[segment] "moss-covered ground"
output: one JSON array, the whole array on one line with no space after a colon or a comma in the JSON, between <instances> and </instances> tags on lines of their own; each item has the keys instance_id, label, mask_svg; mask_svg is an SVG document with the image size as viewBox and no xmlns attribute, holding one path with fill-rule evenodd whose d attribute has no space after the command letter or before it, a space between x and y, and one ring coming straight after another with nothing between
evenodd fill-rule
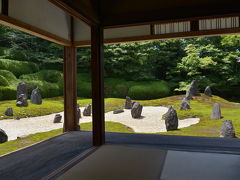
<instances>
[{"instance_id":1,"label":"moss-covered ground","mask_svg":"<svg viewBox=\"0 0 240 180\"><path fill-rule=\"evenodd\" d=\"M175 135L196 136L215 137L219 137L220 132L223 120L232 120L235 130L237 137L240 137L240 104L238 103L231 102L217 96L209 97L202 94L194 98L191 102L191 110L185 110L181 111L179 110L181 102L184 96L182 95L168 97L159 99L151 100L144 100L138 101L144 106L165 106L172 105L177 111L179 119L182 119L192 117L200 117L200 123L179 130L162 133L157 134ZM35 116L39 116L63 111L63 97L55 98L46 99L45 98L42 105L34 105L30 104L29 107L20 108L15 106L15 101L0 101L0 113L1 119L10 118L3 115L3 113L7 107L13 107L14 111L14 116L25 117ZM48 132L39 133L27 136L27 137L7 142L0 145L0 155L5 154L30 145L47 139L58 135L62 133L62 129L59 129ZM123 108L125 100L124 99L110 98L105 98L105 113L116 109ZM106 131L111 132L117 132L134 133L131 129L119 123L106 122ZM218 103L221 105L222 115L222 119L218 120L214 120L210 119L212 110L213 103ZM78 102L81 106L85 106L86 104L91 103L91 99L79 99ZM81 129L87 131L91 130L91 123L85 123L81 125Z\"/></svg>"}]
</instances>

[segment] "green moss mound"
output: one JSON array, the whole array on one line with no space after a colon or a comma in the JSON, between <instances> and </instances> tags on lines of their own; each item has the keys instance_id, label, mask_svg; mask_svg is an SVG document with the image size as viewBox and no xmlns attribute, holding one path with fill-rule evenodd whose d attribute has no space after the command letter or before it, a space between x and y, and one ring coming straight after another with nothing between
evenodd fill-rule
<instances>
[{"instance_id":1,"label":"green moss mound","mask_svg":"<svg viewBox=\"0 0 240 180\"><path fill-rule=\"evenodd\" d=\"M11 72L7 70L0 70L0 76L2 76L11 84L16 83L18 80L15 75Z\"/></svg>"},{"instance_id":2,"label":"green moss mound","mask_svg":"<svg viewBox=\"0 0 240 180\"><path fill-rule=\"evenodd\" d=\"M41 71L40 71L36 73L31 74L21 75L20 78L22 81L44 81L52 83L58 83L59 81L63 81L63 73L59 71L55 70L43 70Z\"/></svg>"},{"instance_id":3,"label":"green moss mound","mask_svg":"<svg viewBox=\"0 0 240 180\"><path fill-rule=\"evenodd\" d=\"M0 86L9 86L9 82L8 81L4 76L0 75Z\"/></svg>"},{"instance_id":4,"label":"green moss mound","mask_svg":"<svg viewBox=\"0 0 240 180\"><path fill-rule=\"evenodd\" d=\"M23 61L19 61L7 59L0 59L0 69L5 70L7 70L11 72L17 77L18 77L23 74L30 74L38 71L39 69L37 64L31 62Z\"/></svg>"}]
</instances>

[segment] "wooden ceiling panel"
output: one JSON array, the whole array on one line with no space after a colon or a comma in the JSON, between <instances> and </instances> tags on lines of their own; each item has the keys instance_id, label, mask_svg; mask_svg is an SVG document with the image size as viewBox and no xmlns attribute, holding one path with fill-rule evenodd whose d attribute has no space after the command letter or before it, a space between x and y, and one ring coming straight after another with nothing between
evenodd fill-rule
<instances>
[{"instance_id":1,"label":"wooden ceiling panel","mask_svg":"<svg viewBox=\"0 0 240 180\"><path fill-rule=\"evenodd\" d=\"M148 1L140 0L49 0L52 1L59 1L63 2L68 6L88 18L92 21L101 24L105 27L114 27L139 24L159 21L166 20L174 20L187 18L202 17L218 15L229 14L235 14L240 13L240 0L146 0Z\"/></svg>"}]
</instances>

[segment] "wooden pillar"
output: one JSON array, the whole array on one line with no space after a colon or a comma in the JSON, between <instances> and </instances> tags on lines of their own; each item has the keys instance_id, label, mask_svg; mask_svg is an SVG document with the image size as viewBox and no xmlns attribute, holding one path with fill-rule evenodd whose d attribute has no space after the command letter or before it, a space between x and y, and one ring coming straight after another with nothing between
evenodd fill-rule
<instances>
[{"instance_id":1,"label":"wooden pillar","mask_svg":"<svg viewBox=\"0 0 240 180\"><path fill-rule=\"evenodd\" d=\"M64 132L71 131L75 131L80 129L78 129L77 118L77 97L76 84L77 64L76 51L76 47L71 46L69 47L64 47Z\"/></svg>"},{"instance_id":2,"label":"wooden pillar","mask_svg":"<svg viewBox=\"0 0 240 180\"><path fill-rule=\"evenodd\" d=\"M91 66L92 76L92 103L93 133L93 145L95 146L99 146L105 143L105 137L104 106L104 74L103 76L104 70L103 49L103 29L101 26L95 25L91 27L91 56L92 62Z\"/></svg>"}]
</instances>

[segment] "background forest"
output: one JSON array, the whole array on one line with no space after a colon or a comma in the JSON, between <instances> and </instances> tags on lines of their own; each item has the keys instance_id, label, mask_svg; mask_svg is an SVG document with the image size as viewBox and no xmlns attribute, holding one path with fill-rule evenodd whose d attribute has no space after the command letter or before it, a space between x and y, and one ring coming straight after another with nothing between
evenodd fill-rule
<instances>
[{"instance_id":1,"label":"background forest","mask_svg":"<svg viewBox=\"0 0 240 180\"><path fill-rule=\"evenodd\" d=\"M206 37L190 39L184 39L164 40L135 43L125 43L105 46L105 97L117 97L122 98L127 95L135 99L152 99L169 96L175 94L182 94L193 79L197 80L201 90L210 85L214 93L223 97L230 98L240 97L240 35L228 35L226 36ZM16 87L17 83L23 81L27 83L29 92L36 87L40 88L43 97L54 97L63 95L63 47L58 45L4 26L0 26L0 100L16 99ZM90 47L78 48L78 96L87 98L91 97L90 58Z\"/></svg>"}]
</instances>

